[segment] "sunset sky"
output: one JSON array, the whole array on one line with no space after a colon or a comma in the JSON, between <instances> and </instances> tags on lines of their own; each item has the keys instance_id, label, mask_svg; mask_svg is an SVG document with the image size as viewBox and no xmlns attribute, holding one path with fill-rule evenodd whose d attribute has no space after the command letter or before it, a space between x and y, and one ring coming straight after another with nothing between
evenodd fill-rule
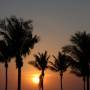
<instances>
[{"instance_id":1,"label":"sunset sky","mask_svg":"<svg viewBox=\"0 0 90 90\"><path fill-rule=\"evenodd\" d=\"M88 32L90 32L90 0L0 0L0 17L1 19L5 17L10 17L11 15L15 15L15 16L24 18L26 20L30 19L34 21L33 22L34 30L33 28L34 34L40 35L40 42L36 45L35 46L30 55L25 58L24 59L24 65L22 68L22 90L38 90L38 85L33 82L32 79L33 75L38 74L39 76L40 72L39 71L28 64L28 61L33 60L33 54L37 54L37 52L43 52L46 50L48 50L48 54L53 55L57 55L58 51L60 51L62 47L62 46L66 45L70 43L69 40L71 35L75 33L77 31L81 31L85 30ZM69 73L69 71L64 73L63 84L64 90L83 90L83 86L82 79L77 77L76 76ZM44 83L45 90L60 90L60 81L59 74L57 73L52 72L48 70L46 72ZM10 64L9 62L8 81L9 81L8 88L9 86L8 90L17 90L17 71L15 61L13 58ZM5 84L5 71L4 64L0 64L0 90L4 90Z\"/></svg>"}]
</instances>

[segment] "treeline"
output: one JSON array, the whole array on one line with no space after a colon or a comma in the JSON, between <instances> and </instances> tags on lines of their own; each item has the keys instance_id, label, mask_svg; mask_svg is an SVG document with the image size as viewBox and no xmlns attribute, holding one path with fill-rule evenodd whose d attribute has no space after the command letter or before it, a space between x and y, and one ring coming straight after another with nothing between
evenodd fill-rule
<instances>
[{"instance_id":1,"label":"treeline","mask_svg":"<svg viewBox=\"0 0 90 90\"><path fill-rule=\"evenodd\" d=\"M63 90L62 80L64 72L67 71L67 68L71 68L70 70L72 71L69 71L79 77L83 77L82 78L84 85L83 89L85 90L89 90L89 86L90 68L90 33L88 33L85 31L82 32L76 32L73 36L72 34L70 41L72 42L68 45L64 45L66 46L62 47L62 51L60 51L58 52L58 56L54 56L53 54L53 60L50 60L50 58L51 56L47 54L47 51L43 52L45 53L41 53L39 52L38 54L34 55L35 59L34 61L29 61L29 64L34 66L40 70L41 70L41 73L39 79L40 79L39 86L40 90L44 90L43 81L45 73L45 71L47 68L51 70L59 73L61 80L61 90ZM35 35L33 35L33 27L32 20L29 20L25 21L21 18L18 18L14 16L11 16L11 17L3 19L0 20L0 63L4 63L6 71L5 70L6 76L6 81L5 90L9 89L8 88L8 64L12 59L14 56L16 59L16 66L18 70L18 86L17 90L21 90L21 72L23 64L23 60L22 56L24 56L25 58L26 55L31 53L31 49L33 49L36 43L37 44L40 40L39 36Z\"/></svg>"}]
</instances>

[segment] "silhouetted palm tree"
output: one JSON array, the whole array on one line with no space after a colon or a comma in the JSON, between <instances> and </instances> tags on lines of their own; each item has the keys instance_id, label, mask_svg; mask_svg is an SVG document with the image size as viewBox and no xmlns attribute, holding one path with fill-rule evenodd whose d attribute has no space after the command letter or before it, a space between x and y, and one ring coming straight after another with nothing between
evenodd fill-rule
<instances>
[{"instance_id":1,"label":"silhouetted palm tree","mask_svg":"<svg viewBox=\"0 0 90 90\"><path fill-rule=\"evenodd\" d=\"M6 81L5 90L9 89L8 88L8 64L10 61L10 57L6 55L7 53L5 52L7 52L5 48L4 51L2 51L3 56L2 59L3 60L5 64L6 74L5 73L6 77ZM4 44L3 43L3 45L4 45ZM10 52L9 51L9 53L10 53Z\"/></svg>"},{"instance_id":2,"label":"silhouetted palm tree","mask_svg":"<svg viewBox=\"0 0 90 90\"><path fill-rule=\"evenodd\" d=\"M18 90L21 90L21 68L23 65L23 61L22 56L26 56L27 53L28 55L31 50L32 48L33 50L34 44L35 44L39 41L39 37L38 39L37 35L33 36L32 29L33 31L32 22L31 20L26 21L25 22L22 18L18 19L14 16L13 16L9 18L6 18L7 24L7 31L9 35L11 38L10 43L9 43L11 47L9 48L11 53L12 58L13 57L16 57L16 66L18 69Z\"/></svg>"},{"instance_id":3,"label":"silhouetted palm tree","mask_svg":"<svg viewBox=\"0 0 90 90\"><path fill-rule=\"evenodd\" d=\"M61 90L63 90L62 81L63 77L63 73L66 71L70 64L70 61L69 61L71 58L69 56L65 55L65 53L58 52L58 57L52 56L54 57L54 61L49 61L50 64L49 67L52 71L59 72L61 79Z\"/></svg>"},{"instance_id":4,"label":"silhouetted palm tree","mask_svg":"<svg viewBox=\"0 0 90 90\"><path fill-rule=\"evenodd\" d=\"M90 34L88 34L85 32L78 32L74 34L71 38L71 43L73 44L69 45L68 45L64 47L63 46L63 51L70 55L73 59L73 64L72 62L73 69L79 70L80 71L84 78L84 80L86 76L87 80L87 90L89 90L89 71L90 57Z\"/></svg>"},{"instance_id":5,"label":"silhouetted palm tree","mask_svg":"<svg viewBox=\"0 0 90 90\"><path fill-rule=\"evenodd\" d=\"M0 39L0 63L4 63L3 55L1 51L1 46L3 43ZM0 74L1 74L1 73L0 72ZM1 82L1 81L0 80L0 82Z\"/></svg>"},{"instance_id":6,"label":"silhouetted palm tree","mask_svg":"<svg viewBox=\"0 0 90 90\"><path fill-rule=\"evenodd\" d=\"M29 64L33 65L35 67L40 70L41 70L41 74L39 78L40 79L40 83L38 84L40 84L39 88L40 87L40 90L42 89L43 90L44 90L43 81L44 80L45 72L46 68L48 68L48 61L50 56L47 55L47 51L44 52L46 53L38 53L38 55L34 55L35 59L34 61L30 61Z\"/></svg>"},{"instance_id":7,"label":"silhouetted palm tree","mask_svg":"<svg viewBox=\"0 0 90 90\"><path fill-rule=\"evenodd\" d=\"M6 75L6 81L5 90L9 89L8 88L8 62L10 62L10 56L11 54L9 48L10 48L9 44L8 44L11 39L10 38L7 32L6 31L6 26L7 28L5 21L6 20L1 20L0 23L0 60L1 58L4 63L5 63Z\"/></svg>"}]
</instances>

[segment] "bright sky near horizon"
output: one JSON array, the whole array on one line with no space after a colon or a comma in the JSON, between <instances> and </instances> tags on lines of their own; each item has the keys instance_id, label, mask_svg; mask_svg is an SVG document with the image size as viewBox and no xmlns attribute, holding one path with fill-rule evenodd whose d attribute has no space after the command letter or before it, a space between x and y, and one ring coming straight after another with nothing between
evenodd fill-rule
<instances>
[{"instance_id":1,"label":"bright sky near horizon","mask_svg":"<svg viewBox=\"0 0 90 90\"><path fill-rule=\"evenodd\" d=\"M32 52L32 54L36 54L38 51L42 52L46 50L48 50L48 53L52 55L53 54L57 55L57 53L60 49L61 51L61 47L68 44L69 43L70 35L71 35L77 31L81 31L85 30L88 32L90 32L90 0L0 0L0 18L9 17L12 15L16 15L18 17L22 17L25 19L31 19L33 20L34 32L40 36L40 42L36 45ZM31 55L27 57L23 67L22 70L22 90L36 90L34 89L38 90L38 86L33 84L31 81L27 81L27 78L31 78L32 74L39 73L36 68L35 70L34 67L32 72L32 67L27 64L28 60L33 58L33 56ZM82 80L81 80L75 76L72 75L67 72L66 72L63 83L64 85L64 90L83 90L83 85ZM59 78L58 74L48 71L46 73L45 86L45 90L60 90L60 87ZM12 61L9 65L9 90L16 90L17 86L17 72L14 61ZM0 90L4 90L5 71L4 70L3 65L0 64L0 72L2 72L0 75Z\"/></svg>"}]
</instances>

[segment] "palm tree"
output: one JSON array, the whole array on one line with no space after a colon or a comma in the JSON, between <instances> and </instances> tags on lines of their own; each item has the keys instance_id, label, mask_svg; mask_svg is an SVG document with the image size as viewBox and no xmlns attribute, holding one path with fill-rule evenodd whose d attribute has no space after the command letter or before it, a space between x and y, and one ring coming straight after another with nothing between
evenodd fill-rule
<instances>
[{"instance_id":1,"label":"palm tree","mask_svg":"<svg viewBox=\"0 0 90 90\"><path fill-rule=\"evenodd\" d=\"M32 22L31 20L25 21L21 18L19 19L14 16L9 17L11 18L6 18L7 24L7 31L9 35L11 38L10 42L9 43L10 46L9 49L11 53L11 57L16 57L16 66L18 69L18 90L21 90L21 69L23 65L23 61L22 56L26 56L31 50L32 48L33 50L34 45L39 41L39 37L37 35L33 36L32 29L33 31Z\"/></svg>"},{"instance_id":2,"label":"palm tree","mask_svg":"<svg viewBox=\"0 0 90 90\"><path fill-rule=\"evenodd\" d=\"M3 54L2 60L4 60L4 63L5 63L5 69L6 69L6 85L5 85L5 90L7 90L8 89L8 63L10 62L10 59L11 57L9 56L10 52L9 53L8 46L6 48L4 48L4 51L2 51L2 54ZM7 52L8 51L8 52ZM8 53L8 54L7 54Z\"/></svg>"},{"instance_id":3,"label":"palm tree","mask_svg":"<svg viewBox=\"0 0 90 90\"><path fill-rule=\"evenodd\" d=\"M63 77L63 73L66 71L70 64L70 61L69 61L71 58L69 56L65 55L65 53L58 52L58 57L52 56L54 57L54 61L49 61L49 65L50 63L49 67L52 71L59 72L61 79L61 90L63 90L62 81Z\"/></svg>"},{"instance_id":4,"label":"palm tree","mask_svg":"<svg viewBox=\"0 0 90 90\"><path fill-rule=\"evenodd\" d=\"M1 46L3 43L0 39L0 63L4 63L3 55L1 51Z\"/></svg>"},{"instance_id":5,"label":"palm tree","mask_svg":"<svg viewBox=\"0 0 90 90\"><path fill-rule=\"evenodd\" d=\"M83 77L86 78L87 78L87 90L89 90L89 73L90 75L89 71L90 57L90 34L88 34L84 31L85 32L78 32L74 34L71 38L71 40L70 40L72 44L70 45L66 45L68 46L63 47L63 51L70 55L73 59L73 62L75 63L72 63L73 69L79 70Z\"/></svg>"},{"instance_id":6,"label":"palm tree","mask_svg":"<svg viewBox=\"0 0 90 90\"><path fill-rule=\"evenodd\" d=\"M43 90L44 90L43 82L45 74L46 67L47 69L48 67L48 61L50 56L47 55L47 51L43 52L45 53L38 53L38 55L34 55L35 59L34 61L30 61L29 64L33 65L35 67L40 70L41 70L41 74L39 78L40 79L40 83L38 84L40 84L39 88Z\"/></svg>"},{"instance_id":7,"label":"palm tree","mask_svg":"<svg viewBox=\"0 0 90 90\"><path fill-rule=\"evenodd\" d=\"M6 26L7 28L5 21L6 20L1 20L0 23L0 59L3 59L1 61L5 63L6 75L6 81L5 90L9 89L8 88L8 64L10 61L10 54L11 54L9 50L10 47L8 43L11 39L10 38L7 32L6 31ZM3 29L3 30L2 31L2 29Z\"/></svg>"}]
</instances>

